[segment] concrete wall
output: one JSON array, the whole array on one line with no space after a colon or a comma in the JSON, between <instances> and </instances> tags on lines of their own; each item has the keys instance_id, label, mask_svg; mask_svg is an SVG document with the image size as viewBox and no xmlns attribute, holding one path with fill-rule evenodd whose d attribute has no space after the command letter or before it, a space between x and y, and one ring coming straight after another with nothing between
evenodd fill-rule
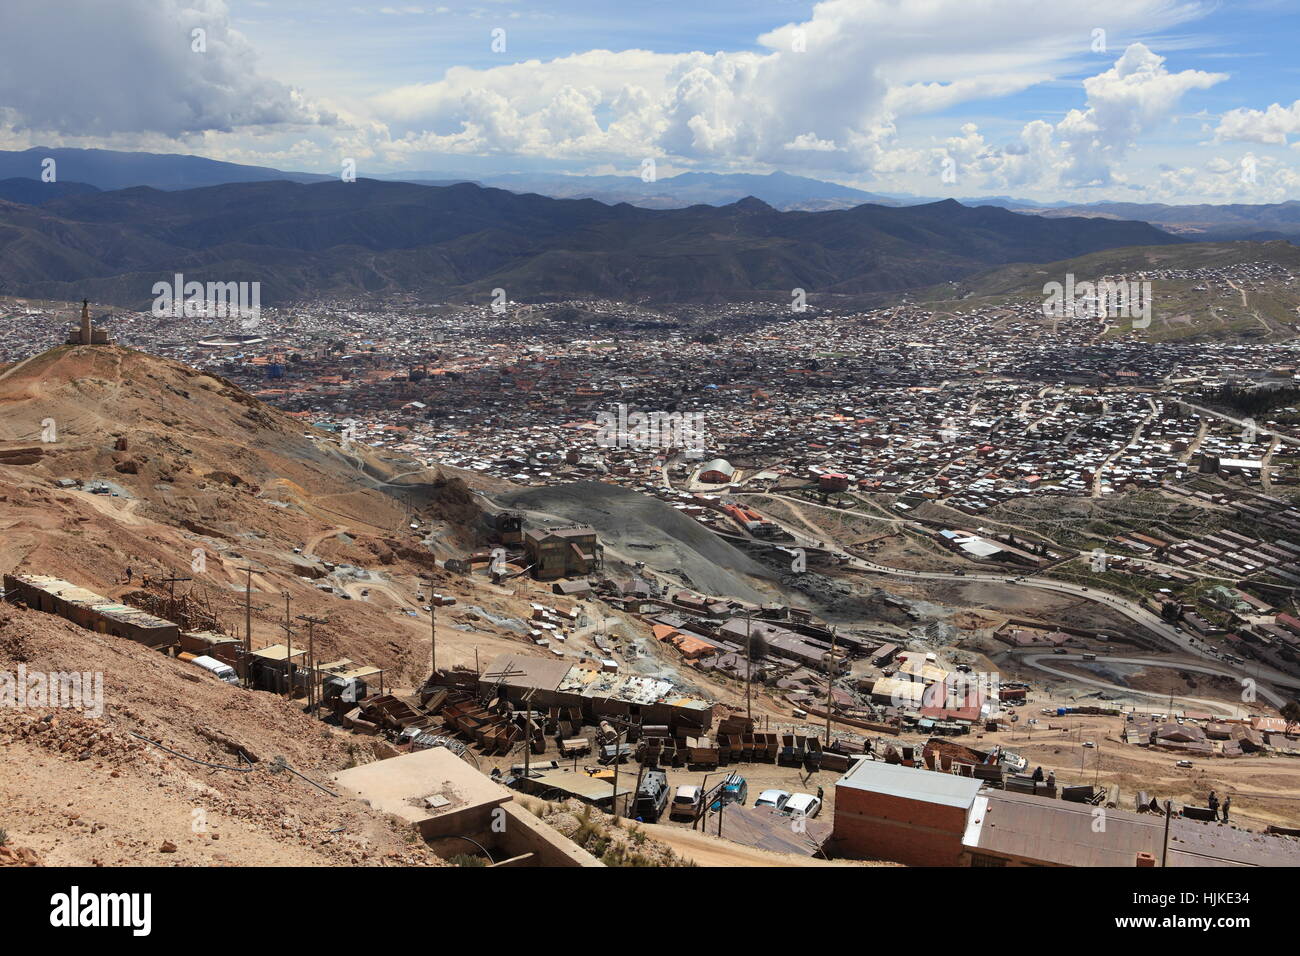
<instances>
[{"instance_id":1,"label":"concrete wall","mask_svg":"<svg viewBox=\"0 0 1300 956\"><path fill-rule=\"evenodd\" d=\"M599 860L545 823L511 798L497 804L475 806L462 811L438 816L418 824L418 829L434 851L444 858L466 853L475 853L475 846L460 837L468 837L487 849L496 863L528 854L533 856L521 865L557 867L603 867Z\"/></svg>"}]
</instances>

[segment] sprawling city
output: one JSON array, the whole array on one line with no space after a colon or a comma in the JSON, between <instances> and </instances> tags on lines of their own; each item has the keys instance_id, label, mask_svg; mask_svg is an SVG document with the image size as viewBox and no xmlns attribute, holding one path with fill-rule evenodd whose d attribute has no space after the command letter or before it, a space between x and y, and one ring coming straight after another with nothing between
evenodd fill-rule
<instances>
[{"instance_id":1,"label":"sprawling city","mask_svg":"<svg viewBox=\"0 0 1300 956\"><path fill-rule=\"evenodd\" d=\"M1098 893L1092 929L1250 930L1277 915L1260 868L1300 866L1300 200L1300 103L1286 106L1288 43L1300 19L1283 5L1241 3L1257 21L1191 3L984 3L987 25L956 0L731 3L653 29L636 11L606 11L598 28L574 2L371 9L279 0L130 0L117 26L91 3L60 0L11 10L0 53L21 71L64 34L93 63L98 35L128 37L138 61L94 91L84 75L39 95L0 69L0 872L50 873L33 898L40 925L161 935L191 925L160 913L235 888L225 868L291 867L306 889L333 867L363 867L397 903L412 870L668 867L693 880L715 867L797 867L865 889L922 889L926 868L998 867L995 890L1043 889L1027 867L1138 869L1099 890L1060 874L1065 892ZM308 62L315 43L329 65L353 44L384 63L332 78ZM89 867L180 870L196 882L107 883ZM901 30L898 50L861 39L886 24ZM1175 871L1232 866L1228 883ZM411 60L416 37L433 44L435 62Z\"/></svg>"}]
</instances>

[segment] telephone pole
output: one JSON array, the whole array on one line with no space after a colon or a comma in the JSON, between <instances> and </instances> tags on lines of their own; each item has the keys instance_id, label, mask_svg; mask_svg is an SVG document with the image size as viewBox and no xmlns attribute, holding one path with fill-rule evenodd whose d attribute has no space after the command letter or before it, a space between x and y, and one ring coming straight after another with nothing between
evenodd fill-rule
<instances>
[{"instance_id":1,"label":"telephone pole","mask_svg":"<svg viewBox=\"0 0 1300 956\"><path fill-rule=\"evenodd\" d=\"M831 627L831 647L828 662L827 688L826 703L826 745L829 749L831 741L831 718L833 699L833 685L836 666L835 654L836 650L836 628Z\"/></svg>"},{"instance_id":2,"label":"telephone pole","mask_svg":"<svg viewBox=\"0 0 1300 956\"><path fill-rule=\"evenodd\" d=\"M308 712L313 713L315 705L315 689L317 678L314 651L314 625L327 623L327 619L315 617L308 615L300 615L296 618L306 622L308 626L308 637L309 645L308 649L307 666L309 673L309 680L307 689L308 703Z\"/></svg>"},{"instance_id":3,"label":"telephone pole","mask_svg":"<svg viewBox=\"0 0 1300 956\"><path fill-rule=\"evenodd\" d=\"M1164 830L1162 848L1161 867L1167 867L1167 861L1170 823L1172 813L1172 802L1167 799L1164 806L1165 816Z\"/></svg>"},{"instance_id":4,"label":"telephone pole","mask_svg":"<svg viewBox=\"0 0 1300 956\"><path fill-rule=\"evenodd\" d=\"M614 819L617 821L621 815L619 811L618 800L618 788L619 766L621 759L621 740L626 734L628 730L625 729L617 733L614 739L614 765L612 811Z\"/></svg>"},{"instance_id":5,"label":"telephone pole","mask_svg":"<svg viewBox=\"0 0 1300 956\"><path fill-rule=\"evenodd\" d=\"M287 646L286 665L287 687L287 699L292 700L293 694L293 662L290 593L286 589L283 593L285 601L285 617L283 627L286 634Z\"/></svg>"},{"instance_id":6,"label":"telephone pole","mask_svg":"<svg viewBox=\"0 0 1300 956\"><path fill-rule=\"evenodd\" d=\"M245 635L242 662L242 672L243 682L246 689L251 686L250 658L251 654L251 575L254 569L250 566L237 569L246 573L245 631Z\"/></svg>"},{"instance_id":7,"label":"telephone pole","mask_svg":"<svg viewBox=\"0 0 1300 956\"><path fill-rule=\"evenodd\" d=\"M421 580L428 586L428 603L431 620L431 669L430 682L434 679L436 672L436 614L438 603L435 599L436 596L434 590L435 577L430 573L429 575L421 575Z\"/></svg>"},{"instance_id":8,"label":"telephone pole","mask_svg":"<svg viewBox=\"0 0 1300 956\"><path fill-rule=\"evenodd\" d=\"M752 634L753 612L752 609L747 616L746 647L746 685L745 683L747 719L752 721L751 684L752 676Z\"/></svg>"}]
</instances>

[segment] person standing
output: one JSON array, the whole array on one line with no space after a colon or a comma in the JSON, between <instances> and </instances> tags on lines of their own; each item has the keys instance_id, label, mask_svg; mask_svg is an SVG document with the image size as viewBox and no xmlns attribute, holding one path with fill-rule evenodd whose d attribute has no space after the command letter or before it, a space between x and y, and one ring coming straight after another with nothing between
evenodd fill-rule
<instances>
[{"instance_id":1,"label":"person standing","mask_svg":"<svg viewBox=\"0 0 1300 956\"><path fill-rule=\"evenodd\" d=\"M1219 802L1216 791L1212 790L1211 789L1208 800L1208 806L1213 816L1217 819L1219 807Z\"/></svg>"},{"instance_id":2,"label":"person standing","mask_svg":"<svg viewBox=\"0 0 1300 956\"><path fill-rule=\"evenodd\" d=\"M1231 803L1231 795L1226 795L1222 805L1222 822L1229 823L1229 814Z\"/></svg>"}]
</instances>

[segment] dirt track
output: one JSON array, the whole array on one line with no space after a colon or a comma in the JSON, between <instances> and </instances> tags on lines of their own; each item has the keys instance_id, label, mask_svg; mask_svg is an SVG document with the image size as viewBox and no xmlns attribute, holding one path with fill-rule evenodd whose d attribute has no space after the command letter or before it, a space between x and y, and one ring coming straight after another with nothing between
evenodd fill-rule
<instances>
[{"instance_id":1,"label":"dirt track","mask_svg":"<svg viewBox=\"0 0 1300 956\"><path fill-rule=\"evenodd\" d=\"M756 849L685 828L655 824L642 824L650 837L667 845L681 855L701 866L733 867L739 866L786 867L840 867L887 866L893 864L878 864L847 861L828 861L818 858L802 857Z\"/></svg>"}]
</instances>

